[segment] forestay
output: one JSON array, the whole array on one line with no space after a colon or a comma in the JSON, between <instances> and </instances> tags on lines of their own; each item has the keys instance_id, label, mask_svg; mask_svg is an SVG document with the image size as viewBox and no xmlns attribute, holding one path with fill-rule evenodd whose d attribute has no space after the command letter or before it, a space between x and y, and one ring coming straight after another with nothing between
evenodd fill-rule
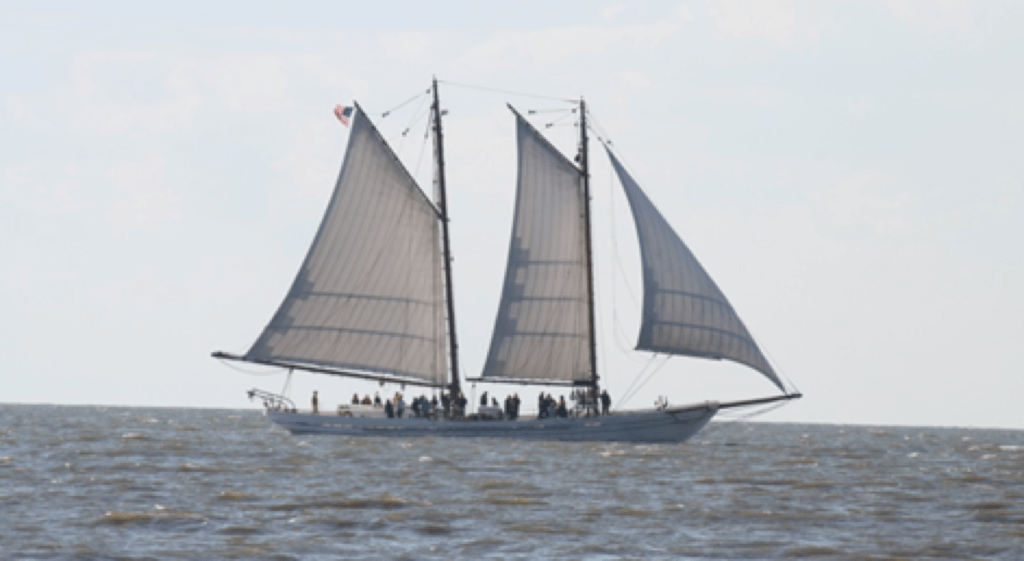
<instances>
[{"instance_id":1,"label":"forestay","mask_svg":"<svg viewBox=\"0 0 1024 561\"><path fill-rule=\"evenodd\" d=\"M514 223L502 296L483 376L492 379L498 378L573 382L590 380L592 368L589 352L590 343L586 272L584 205L581 173L517 113L518 183Z\"/></svg>"},{"instance_id":2,"label":"forestay","mask_svg":"<svg viewBox=\"0 0 1024 561\"><path fill-rule=\"evenodd\" d=\"M283 303L245 358L249 360L266 360L371 372L441 384L445 383L447 367L442 266L438 215L432 205L367 118L359 111L353 120L345 159L329 206L302 267Z\"/></svg>"},{"instance_id":3,"label":"forestay","mask_svg":"<svg viewBox=\"0 0 1024 561\"><path fill-rule=\"evenodd\" d=\"M608 153L629 200L640 242L644 288L642 322L636 349L664 353L716 359L728 359L748 366L762 373L785 392L783 385L727 299L692 253L609 149Z\"/></svg>"}]
</instances>

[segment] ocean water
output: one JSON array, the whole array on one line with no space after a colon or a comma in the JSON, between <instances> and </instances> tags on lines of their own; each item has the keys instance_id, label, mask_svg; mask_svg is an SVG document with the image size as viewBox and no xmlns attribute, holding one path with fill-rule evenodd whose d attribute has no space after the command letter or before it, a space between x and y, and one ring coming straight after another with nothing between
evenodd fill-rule
<instances>
[{"instance_id":1,"label":"ocean water","mask_svg":"<svg viewBox=\"0 0 1024 561\"><path fill-rule=\"evenodd\" d=\"M683 445L534 442L476 439L296 437L271 426L257 411L0 405L0 559L476 559L1024 559L1024 431L717 422Z\"/></svg>"}]
</instances>

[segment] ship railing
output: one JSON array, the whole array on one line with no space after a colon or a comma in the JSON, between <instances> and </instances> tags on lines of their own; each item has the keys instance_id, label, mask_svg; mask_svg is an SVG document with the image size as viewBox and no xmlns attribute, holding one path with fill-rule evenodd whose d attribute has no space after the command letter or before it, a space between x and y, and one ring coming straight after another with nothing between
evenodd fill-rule
<instances>
[{"instance_id":1,"label":"ship railing","mask_svg":"<svg viewBox=\"0 0 1024 561\"><path fill-rule=\"evenodd\" d=\"M288 397L254 388L246 392L250 400L260 399L267 410L289 412L296 413L297 409L294 403Z\"/></svg>"}]
</instances>

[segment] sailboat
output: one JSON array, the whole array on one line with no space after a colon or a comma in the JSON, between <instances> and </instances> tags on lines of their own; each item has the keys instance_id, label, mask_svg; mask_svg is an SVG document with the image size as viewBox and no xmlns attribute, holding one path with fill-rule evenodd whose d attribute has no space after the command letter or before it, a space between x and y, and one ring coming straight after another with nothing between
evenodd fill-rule
<instances>
[{"instance_id":1,"label":"sailboat","mask_svg":"<svg viewBox=\"0 0 1024 561\"><path fill-rule=\"evenodd\" d=\"M372 407L339 407L338 413L299 412L286 397L254 389L248 395L263 398L269 420L295 434L474 437L588 441L683 442L695 434L723 409L781 402L801 397L781 380L719 288L606 144L606 152L629 201L638 235L643 273L642 320L636 350L737 362L768 378L782 393L764 398L729 402L712 401L599 414L600 389L595 332L587 109L583 99L579 100L579 153L570 161L514 108L518 154L517 198L504 284L489 350L480 376L465 382L570 387L579 398L575 414L499 421L482 414L397 418ZM431 90L436 201L426 195L358 104L349 124L351 129L341 171L323 220L293 284L266 328L245 355L214 352L214 357L308 372L434 388L454 398L462 395L463 378L459 366L440 101L436 78Z\"/></svg>"}]
</instances>

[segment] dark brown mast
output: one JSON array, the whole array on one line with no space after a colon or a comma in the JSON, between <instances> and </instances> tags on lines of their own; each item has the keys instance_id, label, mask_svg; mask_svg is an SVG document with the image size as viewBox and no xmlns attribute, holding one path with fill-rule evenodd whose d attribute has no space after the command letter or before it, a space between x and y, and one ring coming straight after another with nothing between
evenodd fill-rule
<instances>
[{"instance_id":1,"label":"dark brown mast","mask_svg":"<svg viewBox=\"0 0 1024 561\"><path fill-rule=\"evenodd\" d=\"M446 193L443 146L443 134L441 120L441 111L436 77L432 82L433 96L433 115L436 147L435 151L437 171L438 191L438 204L441 214L446 295L449 338L449 352L451 364L451 382L449 386L450 395L453 399L458 396L461 388L460 381L454 300L449 233L449 222Z\"/></svg>"},{"instance_id":2,"label":"dark brown mast","mask_svg":"<svg viewBox=\"0 0 1024 561\"><path fill-rule=\"evenodd\" d=\"M585 239L587 262L587 276L589 319L590 345L590 356L592 367L591 386L593 394L595 412L599 411L597 407L597 399L599 399L599 378L597 366L596 337L594 303L593 262L592 253L590 203L587 116L585 101L581 97L580 104L580 167L583 181L585 232Z\"/></svg>"}]
</instances>

